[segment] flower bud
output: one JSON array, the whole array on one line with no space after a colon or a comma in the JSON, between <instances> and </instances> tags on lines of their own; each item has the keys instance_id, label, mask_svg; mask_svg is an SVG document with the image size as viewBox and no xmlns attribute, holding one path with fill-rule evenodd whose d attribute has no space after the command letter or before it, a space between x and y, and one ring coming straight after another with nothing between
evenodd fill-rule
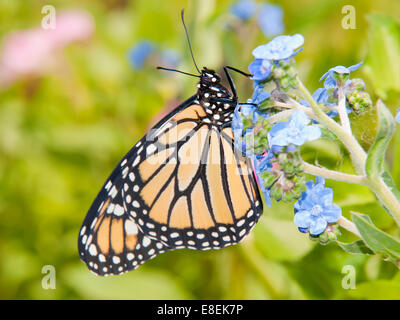
<instances>
[{"instance_id":1,"label":"flower bud","mask_svg":"<svg viewBox=\"0 0 400 320\"><path fill-rule=\"evenodd\" d=\"M340 233L339 229L337 225L334 225L328 224L327 228L325 230L322 234L319 235L319 240L320 244L325 245L332 241L338 240L337 239L337 235L340 235Z\"/></svg>"},{"instance_id":2,"label":"flower bud","mask_svg":"<svg viewBox=\"0 0 400 320\"><path fill-rule=\"evenodd\" d=\"M361 91L365 90L366 86L364 81L363 80L359 78L355 78L354 80L353 78L348 86L348 90L353 91Z\"/></svg>"},{"instance_id":3,"label":"flower bud","mask_svg":"<svg viewBox=\"0 0 400 320\"><path fill-rule=\"evenodd\" d=\"M348 102L350 106L356 113L360 113L364 111L372 106L372 101L369 94L365 92L355 91L346 96Z\"/></svg>"},{"instance_id":4,"label":"flower bud","mask_svg":"<svg viewBox=\"0 0 400 320\"><path fill-rule=\"evenodd\" d=\"M270 194L271 198L275 199L275 200L279 201L281 200L283 195L283 191L281 187L278 183L275 183L272 187L270 191Z\"/></svg>"},{"instance_id":5,"label":"flower bud","mask_svg":"<svg viewBox=\"0 0 400 320\"><path fill-rule=\"evenodd\" d=\"M261 173L260 172L260 177L264 180L264 184L265 188L270 188L274 182L275 182L277 178L275 174L271 171L265 171Z\"/></svg>"}]
</instances>

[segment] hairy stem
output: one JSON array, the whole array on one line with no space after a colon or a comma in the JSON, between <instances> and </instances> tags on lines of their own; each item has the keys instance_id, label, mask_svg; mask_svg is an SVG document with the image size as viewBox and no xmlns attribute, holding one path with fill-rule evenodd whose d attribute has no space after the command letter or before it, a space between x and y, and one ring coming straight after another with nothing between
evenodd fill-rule
<instances>
[{"instance_id":1,"label":"hairy stem","mask_svg":"<svg viewBox=\"0 0 400 320\"><path fill-rule=\"evenodd\" d=\"M343 91L343 87L339 87L338 90L338 108L339 116L342 126L347 133L352 134L349 117L348 117L346 105L346 98Z\"/></svg>"},{"instance_id":2,"label":"hairy stem","mask_svg":"<svg viewBox=\"0 0 400 320\"><path fill-rule=\"evenodd\" d=\"M294 109L288 109L290 110L285 110L273 115L268 118L268 121L272 124L285 120L291 116L292 114L296 112L296 110Z\"/></svg>"},{"instance_id":3,"label":"hairy stem","mask_svg":"<svg viewBox=\"0 0 400 320\"><path fill-rule=\"evenodd\" d=\"M354 224L355 223L353 223L344 217L342 215L337 222L338 226L339 225L350 232L351 232L361 238L361 236L359 232Z\"/></svg>"},{"instance_id":4,"label":"hairy stem","mask_svg":"<svg viewBox=\"0 0 400 320\"><path fill-rule=\"evenodd\" d=\"M302 161L302 165L305 172L316 176L320 176L324 178L338 181L356 184L366 185L369 181L364 176L349 174L336 171L327 169L325 168L316 166L304 161Z\"/></svg>"}]
</instances>

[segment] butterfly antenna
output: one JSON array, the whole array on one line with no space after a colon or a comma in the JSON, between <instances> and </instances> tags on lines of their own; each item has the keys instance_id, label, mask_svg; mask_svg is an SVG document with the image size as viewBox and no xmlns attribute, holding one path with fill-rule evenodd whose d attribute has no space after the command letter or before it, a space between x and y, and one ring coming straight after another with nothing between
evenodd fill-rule
<instances>
[{"instance_id":1,"label":"butterfly antenna","mask_svg":"<svg viewBox=\"0 0 400 320\"><path fill-rule=\"evenodd\" d=\"M198 78L201 76L185 72L180 70L167 68L158 66L157 69L160 70L171 71L176 72L187 75L195 77L199 77Z\"/></svg>"},{"instance_id":2,"label":"butterfly antenna","mask_svg":"<svg viewBox=\"0 0 400 320\"><path fill-rule=\"evenodd\" d=\"M186 36L188 43L192 59L194 63L195 67L197 70L200 75L201 73L198 67L194 58L194 57L191 45L189 36L186 25L185 26L184 15L184 9L182 9L181 13L181 17L183 25L185 30Z\"/></svg>"},{"instance_id":3,"label":"butterfly antenna","mask_svg":"<svg viewBox=\"0 0 400 320\"><path fill-rule=\"evenodd\" d=\"M230 66L226 66L226 68L236 72L243 75L247 77L249 77L253 76L253 75L240 70L236 68Z\"/></svg>"}]
</instances>

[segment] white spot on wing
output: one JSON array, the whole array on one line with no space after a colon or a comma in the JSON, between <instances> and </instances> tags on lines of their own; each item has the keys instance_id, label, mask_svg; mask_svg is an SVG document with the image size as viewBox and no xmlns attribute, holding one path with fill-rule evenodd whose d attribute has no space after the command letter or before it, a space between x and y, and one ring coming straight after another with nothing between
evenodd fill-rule
<instances>
[{"instance_id":1,"label":"white spot on wing","mask_svg":"<svg viewBox=\"0 0 400 320\"><path fill-rule=\"evenodd\" d=\"M86 226L83 226L80 233L81 237L85 232L86 230Z\"/></svg>"},{"instance_id":2,"label":"white spot on wing","mask_svg":"<svg viewBox=\"0 0 400 320\"><path fill-rule=\"evenodd\" d=\"M117 216L122 216L124 213L124 208L118 204L115 205L114 214Z\"/></svg>"},{"instance_id":3,"label":"white spot on wing","mask_svg":"<svg viewBox=\"0 0 400 320\"><path fill-rule=\"evenodd\" d=\"M135 159L132 165L132 167L135 167L140 161L140 155L138 155Z\"/></svg>"},{"instance_id":4,"label":"white spot on wing","mask_svg":"<svg viewBox=\"0 0 400 320\"><path fill-rule=\"evenodd\" d=\"M144 247L148 247L146 246L150 245L151 241L150 238L146 237L144 237L142 243Z\"/></svg>"},{"instance_id":5,"label":"white spot on wing","mask_svg":"<svg viewBox=\"0 0 400 320\"><path fill-rule=\"evenodd\" d=\"M132 206L133 206L137 208L141 207L140 206L139 202L135 200L132 202Z\"/></svg>"},{"instance_id":6,"label":"white spot on wing","mask_svg":"<svg viewBox=\"0 0 400 320\"><path fill-rule=\"evenodd\" d=\"M128 235L135 234L135 236L138 232L138 228L137 225L134 221L130 220L126 220L125 223L125 230Z\"/></svg>"},{"instance_id":7,"label":"white spot on wing","mask_svg":"<svg viewBox=\"0 0 400 320\"><path fill-rule=\"evenodd\" d=\"M90 255L94 256L97 255L97 249L95 245L93 244L92 243L89 247L89 251L88 249Z\"/></svg>"},{"instance_id":8,"label":"white spot on wing","mask_svg":"<svg viewBox=\"0 0 400 320\"><path fill-rule=\"evenodd\" d=\"M120 263L120 258L117 256L113 256L112 260L114 264L116 264Z\"/></svg>"},{"instance_id":9,"label":"white spot on wing","mask_svg":"<svg viewBox=\"0 0 400 320\"><path fill-rule=\"evenodd\" d=\"M105 184L105 189L108 191L112 185L111 181L108 181L106 185Z\"/></svg>"},{"instance_id":10,"label":"white spot on wing","mask_svg":"<svg viewBox=\"0 0 400 320\"><path fill-rule=\"evenodd\" d=\"M116 194L117 196L118 191L115 187L114 185L109 192L109 195L113 198L115 198Z\"/></svg>"},{"instance_id":11,"label":"white spot on wing","mask_svg":"<svg viewBox=\"0 0 400 320\"><path fill-rule=\"evenodd\" d=\"M153 144L150 144L146 149L147 156L148 155L152 154L156 151L157 147Z\"/></svg>"}]
</instances>

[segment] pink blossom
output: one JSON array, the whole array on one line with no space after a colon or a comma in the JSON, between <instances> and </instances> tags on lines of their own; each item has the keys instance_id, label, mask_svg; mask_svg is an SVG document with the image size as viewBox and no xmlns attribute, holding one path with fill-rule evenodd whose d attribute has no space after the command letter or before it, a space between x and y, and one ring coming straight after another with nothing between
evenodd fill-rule
<instances>
[{"instance_id":1,"label":"pink blossom","mask_svg":"<svg viewBox=\"0 0 400 320\"><path fill-rule=\"evenodd\" d=\"M88 39L93 34L94 28L94 23L92 18L88 12L80 10L72 10L70 11L65 11L58 15L56 19L56 28L52 29L44 30L48 37L50 42L55 46L60 46L62 47L76 41L82 41Z\"/></svg>"},{"instance_id":2,"label":"pink blossom","mask_svg":"<svg viewBox=\"0 0 400 320\"><path fill-rule=\"evenodd\" d=\"M92 18L89 13L81 10L63 11L56 15L56 28L46 30L40 27L18 31L12 31L4 37L2 49L0 55L0 86L7 86L25 76L32 75L40 75L46 73L57 60L57 52L72 42L86 40L93 34L94 28L94 23Z\"/></svg>"}]
</instances>

